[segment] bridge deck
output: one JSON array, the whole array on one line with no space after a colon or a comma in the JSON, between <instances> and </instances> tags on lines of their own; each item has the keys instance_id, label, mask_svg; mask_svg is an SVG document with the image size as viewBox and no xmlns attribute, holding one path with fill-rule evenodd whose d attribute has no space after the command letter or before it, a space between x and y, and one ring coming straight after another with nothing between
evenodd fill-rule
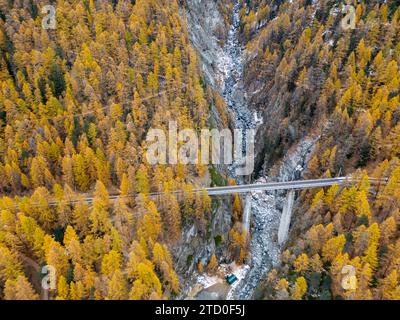
<instances>
[{"instance_id":1,"label":"bridge deck","mask_svg":"<svg viewBox=\"0 0 400 320\"><path fill-rule=\"evenodd\" d=\"M332 178L308 180L277 182L272 182L261 184L257 184L239 185L219 187L214 187L199 189L195 189L193 193L199 193L205 190L209 196L218 196L223 195L247 193L261 191L288 190L296 190L318 188L336 185L354 184L359 180L347 177L339 177L337 178ZM121 198L126 198L135 197L139 194L133 194L125 196L117 195L110 195L109 198L111 201L115 201ZM387 183L386 179L379 180L381 179L370 178L370 184ZM147 194L151 198L157 198L163 196L166 192L159 192L157 193L153 193ZM93 204L94 197L88 197L83 200L89 204ZM60 202L52 200L48 202L48 206L57 206ZM170 192L177 195L184 195L183 191L179 190ZM71 200L69 204L76 204L79 200Z\"/></svg>"}]
</instances>

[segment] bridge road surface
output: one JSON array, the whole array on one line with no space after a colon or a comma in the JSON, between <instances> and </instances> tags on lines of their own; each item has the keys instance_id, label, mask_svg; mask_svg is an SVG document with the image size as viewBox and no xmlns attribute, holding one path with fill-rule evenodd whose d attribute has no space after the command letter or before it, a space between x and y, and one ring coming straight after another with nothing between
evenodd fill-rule
<instances>
[{"instance_id":1,"label":"bridge road surface","mask_svg":"<svg viewBox=\"0 0 400 320\"><path fill-rule=\"evenodd\" d=\"M330 186L337 184L340 185L352 184L357 182L360 180L349 177L339 177L333 178L308 180L277 182L272 182L261 184L255 184L239 185L220 187L214 187L198 189L194 189L193 193L200 193L205 190L209 196L219 196L223 195L249 193L260 191L289 190L296 190L318 188ZM109 195L109 201L116 201L121 198L128 198L137 196L137 194L125 195L127 196L115 195ZM373 184L387 183L387 179L383 179L369 178L370 183ZM149 197L154 198L162 196L166 192L157 192L148 194ZM94 199L93 197L88 197L83 199L87 204L92 204ZM59 201L48 201L48 206L58 206ZM184 191L178 190L170 192L171 194L182 195ZM78 203L79 200L66 201L72 205ZM31 206L35 206L35 204L31 204Z\"/></svg>"},{"instance_id":2,"label":"bridge road surface","mask_svg":"<svg viewBox=\"0 0 400 320\"><path fill-rule=\"evenodd\" d=\"M282 182L274 182L259 184L253 184L234 186L208 188L204 188L210 196L217 195L225 195L235 193L246 193L258 191L290 190L309 189L314 188L318 188L336 185L343 185L350 182L353 182L354 180L344 177L340 177L338 178L319 179L311 180L292 181Z\"/></svg>"},{"instance_id":3,"label":"bridge road surface","mask_svg":"<svg viewBox=\"0 0 400 320\"><path fill-rule=\"evenodd\" d=\"M212 196L232 194L239 193L245 193L259 191L289 190L296 190L318 188L336 185L343 185L355 183L359 181L358 179L354 179L347 177L339 177L335 178L320 179L308 180L293 181L281 182L272 182L261 184L253 184L234 186L218 187L208 188L195 190L195 192L200 192L203 190L207 191L208 195ZM385 183L388 181L385 179L368 178L371 184Z\"/></svg>"}]
</instances>

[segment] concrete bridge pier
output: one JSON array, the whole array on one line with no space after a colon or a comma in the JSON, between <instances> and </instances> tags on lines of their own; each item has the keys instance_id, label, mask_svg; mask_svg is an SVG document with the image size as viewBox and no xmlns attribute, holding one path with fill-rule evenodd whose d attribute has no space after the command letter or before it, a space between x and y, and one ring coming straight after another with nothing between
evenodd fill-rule
<instances>
[{"instance_id":1,"label":"concrete bridge pier","mask_svg":"<svg viewBox=\"0 0 400 320\"><path fill-rule=\"evenodd\" d=\"M247 193L245 199L245 203L244 207L242 220L243 228L243 232L248 238L250 226L251 212L251 203L252 197L251 193Z\"/></svg>"},{"instance_id":2,"label":"concrete bridge pier","mask_svg":"<svg viewBox=\"0 0 400 320\"><path fill-rule=\"evenodd\" d=\"M278 242L281 247L286 241L287 241L288 237L291 219L293 211L294 200L295 196L295 190L290 190L287 194L286 201L284 205L281 217L280 222L278 233Z\"/></svg>"}]
</instances>

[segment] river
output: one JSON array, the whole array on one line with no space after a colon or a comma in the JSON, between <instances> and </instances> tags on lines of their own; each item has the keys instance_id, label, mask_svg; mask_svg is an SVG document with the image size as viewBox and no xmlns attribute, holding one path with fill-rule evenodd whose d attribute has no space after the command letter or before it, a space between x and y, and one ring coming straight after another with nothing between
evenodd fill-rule
<instances>
[{"instance_id":1,"label":"river","mask_svg":"<svg viewBox=\"0 0 400 320\"><path fill-rule=\"evenodd\" d=\"M278 233L282 211L286 198L286 192L257 192L247 196L243 218L244 232L249 233L250 237L248 264L250 268L244 268L245 272L240 281L227 295L227 299L250 299L253 295L256 288L273 266L279 265L281 248L278 242ZM236 1L232 11L231 24L226 43L222 55L219 60L219 66L222 71L222 94L229 109L234 113L234 128L243 130L255 129L262 124L254 111L251 111L246 100L246 92L242 83L245 61L245 51L239 40L240 12L240 1ZM284 158L277 177L259 177L255 183L262 183L268 181L286 181L299 178L306 165L306 163L315 143L315 139L308 139L303 141L291 152ZM234 163L229 170L230 174L240 183L241 179L235 175L234 170L237 164ZM290 221L283 228L288 230Z\"/></svg>"},{"instance_id":2,"label":"river","mask_svg":"<svg viewBox=\"0 0 400 320\"><path fill-rule=\"evenodd\" d=\"M188 22L193 24L190 28L192 41L201 54L204 62L203 68L210 84L217 86L229 109L233 114L234 129L241 129L244 133L250 129L256 130L262 123L255 112L251 110L246 100L246 93L243 83L243 76L246 52L239 40L240 24L240 12L241 6L239 0L235 0L232 13L230 26L224 48L220 48L217 40L206 31L207 26L201 26L197 19L193 18ZM256 192L246 196L246 209L243 216L244 231L250 236L247 264L237 269L239 281L226 292L226 299L236 299L243 300L252 298L255 290L259 284L266 276L273 266L279 265L281 248L278 242L278 230L286 196L286 192ZM263 183L267 181L287 181L299 178L305 167L315 143L316 139L304 139L285 156L279 168L277 176L271 177L263 176L258 178L254 183ZM235 170L239 164L234 162L228 169L229 175L239 183L244 183L243 178L235 174ZM204 0L198 1L193 0L194 7L203 5L212 6L213 2ZM209 65L213 58L217 67L217 72L212 72ZM213 16L208 22L212 24L217 21L217 17ZM289 230L289 224L282 229ZM290 220L286 223L290 224Z\"/></svg>"},{"instance_id":3,"label":"river","mask_svg":"<svg viewBox=\"0 0 400 320\"><path fill-rule=\"evenodd\" d=\"M245 272L239 283L227 294L227 299L250 299L256 287L271 267L279 263L279 247L276 238L277 231L279 226L280 212L276 205L278 200L275 195L262 192L252 194L247 196L243 218L244 232L250 236L249 253L248 264L250 268L244 268ZM256 129L261 123L257 121L257 117L255 113L250 111L246 99L246 93L243 88L244 56L245 52L239 40L240 12L240 1L236 1L232 11L231 24L228 34L227 40L224 47L223 54L219 59L218 65L222 73L222 95L226 102L229 109L233 112L235 129L241 129L244 131L250 129ZM235 175L236 162L229 169L231 176L241 183L241 178ZM265 181L265 178L259 178L259 183ZM250 221L253 226L250 231Z\"/></svg>"}]
</instances>

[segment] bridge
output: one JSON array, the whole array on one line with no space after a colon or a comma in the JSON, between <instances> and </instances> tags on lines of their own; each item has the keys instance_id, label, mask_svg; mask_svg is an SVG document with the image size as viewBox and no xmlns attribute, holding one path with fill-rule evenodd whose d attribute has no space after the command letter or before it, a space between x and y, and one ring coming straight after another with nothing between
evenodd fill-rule
<instances>
[{"instance_id":1,"label":"bridge","mask_svg":"<svg viewBox=\"0 0 400 320\"><path fill-rule=\"evenodd\" d=\"M357 178L351 177L342 177L319 179L261 183L257 184L238 185L219 187L213 187L200 189L196 189L192 192L197 193L206 191L209 196L221 196L233 194L247 194L244 201L245 202L243 214L243 230L244 234L248 234L250 226L251 212L251 192L276 191L282 190L284 191L288 191L280 220L278 232L278 244L283 245L286 241L289 234L290 224L292 216L296 190L311 189L316 188L329 187L335 185L343 186L355 184L361 180ZM378 179L369 177L370 184L379 184L386 183L388 179ZM155 197L159 197L163 195L163 193L153 193L149 196ZM177 195L183 195L183 191L174 191L173 193Z\"/></svg>"},{"instance_id":2,"label":"bridge","mask_svg":"<svg viewBox=\"0 0 400 320\"><path fill-rule=\"evenodd\" d=\"M220 187L214 187L194 189L193 192L194 194L206 192L209 196L220 196L234 194L244 194L253 192L287 190L297 190L319 188L337 185L350 185L358 182L360 180L349 177L338 177L336 178L317 179L309 180L302 180L278 182L272 182L257 184L236 185ZM118 194L109 196L109 201L116 201L119 199L136 197L140 194L136 194L122 195ZM156 199L166 194L168 192L154 192L147 194L151 199ZM386 183L387 179L368 178L371 184L377 184ZM180 190L175 190L168 193L180 196L184 196L184 191ZM61 202L57 200L52 200L47 203L48 206L56 206ZM92 204L94 200L94 197L87 197L82 199L88 204ZM69 204L73 205L79 202L81 200L70 200Z\"/></svg>"},{"instance_id":3,"label":"bridge","mask_svg":"<svg viewBox=\"0 0 400 320\"><path fill-rule=\"evenodd\" d=\"M237 185L218 187L212 187L192 190L194 194L206 192L210 196L221 196L233 194L246 194L243 218L243 224L244 232L248 232L250 223L251 201L250 193L254 192L273 191L283 190L288 191L286 202L282 213L278 235L278 241L281 245L287 240L294 202L294 196L296 190L319 188L337 185L342 186L355 184L361 180L351 177L342 177L318 179L275 182L271 182L255 184ZM138 196L138 194L132 194L128 195L109 195L109 201L116 201L122 198L130 198ZM387 183L387 179L368 178L371 184L378 184ZM153 199L158 199L167 193L165 192L148 193L148 196ZM169 192L178 196L185 196L184 192L179 190ZM89 204L93 204L94 197L87 197L82 200ZM61 201L52 200L46 205L51 206L57 206ZM72 205L77 203L81 200L72 200L68 202Z\"/></svg>"},{"instance_id":4,"label":"bridge","mask_svg":"<svg viewBox=\"0 0 400 320\"><path fill-rule=\"evenodd\" d=\"M234 185L236 186L217 187L205 188L209 196L214 196L231 194L250 193L248 192L265 191L288 190L293 190L308 189L325 187L329 186L338 185L343 185L358 181L350 178L344 177L337 178L318 179L310 180L300 180L296 181L276 182L272 182L260 184ZM195 190L196 193L202 190Z\"/></svg>"},{"instance_id":5,"label":"bridge","mask_svg":"<svg viewBox=\"0 0 400 320\"><path fill-rule=\"evenodd\" d=\"M242 194L254 192L286 190L297 190L319 188L337 185L350 185L359 182L359 180L351 177L338 177L334 178L317 179L307 180L301 180L277 182L272 182L256 184L236 185L217 187L211 187L192 190L194 194L206 192L210 196L220 196L234 194ZM139 194L122 195L118 194L109 196L109 201L116 201L122 198L132 198L138 196ZM371 184L377 184L386 183L387 179L368 178ZM151 198L156 199L166 194L168 192L154 192L147 195ZM51 207L59 205L60 201L56 200L51 200L46 204ZM178 196L184 196L184 191L180 190L177 190L169 192ZM82 198L88 204L92 204L94 200L94 196ZM69 200L69 204L74 205L81 200Z\"/></svg>"},{"instance_id":6,"label":"bridge","mask_svg":"<svg viewBox=\"0 0 400 320\"><path fill-rule=\"evenodd\" d=\"M359 182L359 179L351 177L339 177L335 178L332 178L294 181L276 182L272 182L257 184L253 184L233 186L206 188L206 192L211 196L216 196L232 194L240 194L247 193L243 215L243 232L248 234L250 223L251 201L250 192L273 191L283 190L288 191L282 213L278 231L278 242L281 246L285 243L288 237L289 233L290 224L292 216L295 197L295 191L298 190L318 188L327 187L335 185L350 185ZM369 178L370 184L376 184L387 183L386 179ZM199 192L202 190L195 190L195 192Z\"/></svg>"},{"instance_id":7,"label":"bridge","mask_svg":"<svg viewBox=\"0 0 400 320\"><path fill-rule=\"evenodd\" d=\"M327 187L335 185L350 185L359 182L359 179L350 177L339 177L335 178L318 179L308 180L291 181L277 182L272 182L257 184L252 184L235 186L219 187L207 188L203 189L211 196L216 196L232 194L240 194L247 193L243 215L243 232L248 234L250 223L251 201L250 192L273 191L283 190L288 191L281 217L278 232L278 242L281 246L286 242L289 232L290 224L292 216L295 197L295 191L298 190L318 188ZM376 184L387 183L386 179L369 178L370 184ZM201 192L199 189L194 192Z\"/></svg>"}]
</instances>

